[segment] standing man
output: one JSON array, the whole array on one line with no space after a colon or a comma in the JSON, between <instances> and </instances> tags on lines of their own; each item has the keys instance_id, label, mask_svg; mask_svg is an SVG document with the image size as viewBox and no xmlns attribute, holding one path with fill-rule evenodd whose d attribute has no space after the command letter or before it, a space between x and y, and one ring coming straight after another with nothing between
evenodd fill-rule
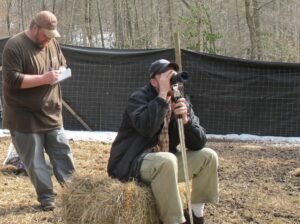
<instances>
[{"instance_id":1,"label":"standing man","mask_svg":"<svg viewBox=\"0 0 300 224\"><path fill-rule=\"evenodd\" d=\"M152 63L149 69L150 79L150 83L134 92L130 97L127 106L123 115L123 120L117 136L112 145L111 152L108 164L108 174L112 177L124 181L136 179L150 185L157 205L161 221L166 224L185 223L190 223L189 219L188 212L184 213L177 182L184 182L184 175L182 158L180 150L178 146L180 141L176 116L181 116L184 124L185 141L187 149L187 161L189 177L192 181L192 187L191 198L194 224L204 224L203 211L206 202L218 203L218 177L217 173L218 159L216 152L208 148L204 148L206 141L205 129L200 126L198 117L194 113L191 104L184 97L175 102L171 100L173 93L170 82L170 80L179 69L178 64L162 59Z\"/></svg>"},{"instance_id":2,"label":"standing man","mask_svg":"<svg viewBox=\"0 0 300 224\"><path fill-rule=\"evenodd\" d=\"M21 159L24 163L28 174L37 194L37 198L40 203L42 209L46 211L53 210L55 206L53 186L50 173L45 161L44 150L48 155L53 167L53 171L56 178L61 185L68 181L74 171L73 156L63 129L62 108L62 98L60 84L53 85L60 75L59 68L67 65L56 38L61 36L57 30L57 20L55 15L48 11L40 11L32 20L28 29L10 38L6 44L3 54L3 84L4 104L3 127L10 130L12 141Z\"/></svg>"}]
</instances>

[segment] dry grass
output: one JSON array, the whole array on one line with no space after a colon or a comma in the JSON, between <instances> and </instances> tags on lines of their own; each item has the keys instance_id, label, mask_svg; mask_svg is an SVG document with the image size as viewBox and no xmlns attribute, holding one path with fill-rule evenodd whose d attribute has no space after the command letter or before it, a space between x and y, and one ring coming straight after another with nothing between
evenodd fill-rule
<instances>
[{"instance_id":1,"label":"dry grass","mask_svg":"<svg viewBox=\"0 0 300 224\"><path fill-rule=\"evenodd\" d=\"M122 183L118 180L107 177L91 176L92 175L86 176L74 175L72 182L66 191L62 195L62 199L63 217L67 224L78 224L82 223L97 224L99 223L104 224L118 223L117 224L145 223L154 224L158 223L158 218L154 200L150 187L141 187L134 182Z\"/></svg>"},{"instance_id":2,"label":"dry grass","mask_svg":"<svg viewBox=\"0 0 300 224\"><path fill-rule=\"evenodd\" d=\"M300 223L300 146L276 145L257 143L253 143L210 141L207 146L215 149L218 153L220 158L220 167L219 171L220 181L220 203L217 205L207 205L205 215L207 224L239 223L250 223L273 224ZM63 218L62 199L65 192L53 178L54 185L57 192L57 201L58 205L54 212L44 212L39 209L35 193L28 179L28 177L14 174L13 169L0 166L0 224L16 224L67 223ZM97 142L87 142L77 141L71 143L74 154L78 176L96 176L106 177L106 167L110 146L110 144L104 144ZM0 138L0 161L4 161L10 141L8 138ZM97 215L96 211L92 214ZM81 223L90 223L87 221ZM71 210L68 212L76 212Z\"/></svg>"}]
</instances>

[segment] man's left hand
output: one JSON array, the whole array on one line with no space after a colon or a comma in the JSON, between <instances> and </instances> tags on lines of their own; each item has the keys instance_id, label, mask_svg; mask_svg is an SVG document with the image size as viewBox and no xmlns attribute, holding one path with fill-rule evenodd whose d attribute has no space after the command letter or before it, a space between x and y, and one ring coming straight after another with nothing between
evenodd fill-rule
<instances>
[{"instance_id":1,"label":"man's left hand","mask_svg":"<svg viewBox=\"0 0 300 224\"><path fill-rule=\"evenodd\" d=\"M176 103L172 103L172 111L173 111L175 115L180 116L182 117L183 121L184 124L188 123L189 119L188 118L188 112L187 103L185 98L179 98Z\"/></svg>"}]
</instances>

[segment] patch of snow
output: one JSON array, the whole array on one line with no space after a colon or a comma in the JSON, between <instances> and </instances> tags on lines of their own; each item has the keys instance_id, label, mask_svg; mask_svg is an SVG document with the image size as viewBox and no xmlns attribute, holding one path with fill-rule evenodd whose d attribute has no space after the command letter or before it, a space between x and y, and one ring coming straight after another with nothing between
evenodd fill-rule
<instances>
[{"instance_id":1,"label":"patch of snow","mask_svg":"<svg viewBox=\"0 0 300 224\"><path fill-rule=\"evenodd\" d=\"M280 144L283 143L295 145L300 145L300 137L292 137L264 136L260 136L248 134L233 134L221 135L207 134L207 138L209 139L226 140L247 141L260 142ZM97 141L102 142L109 143L113 142L117 134L117 132L102 131L77 131L65 130L66 136L67 134L68 139L76 141L82 140L83 141ZM0 129L0 137L9 137L10 135L8 130L6 129Z\"/></svg>"}]
</instances>

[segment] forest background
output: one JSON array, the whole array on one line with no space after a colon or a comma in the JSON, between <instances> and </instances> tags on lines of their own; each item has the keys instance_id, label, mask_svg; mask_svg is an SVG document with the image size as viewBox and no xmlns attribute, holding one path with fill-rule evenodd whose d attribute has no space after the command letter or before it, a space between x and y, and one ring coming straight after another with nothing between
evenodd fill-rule
<instances>
[{"instance_id":1,"label":"forest background","mask_svg":"<svg viewBox=\"0 0 300 224\"><path fill-rule=\"evenodd\" d=\"M180 36L181 48L202 52L254 60L289 62L299 63L300 59L300 31L299 27L300 21L300 1L296 0L113 0L109 1L105 0L0 0L0 36L11 36L27 28L33 16L40 10L50 10L57 15L59 22L59 30L61 34L60 43L79 46L106 48L133 49L174 48L174 33L178 32Z\"/></svg>"},{"instance_id":2,"label":"forest background","mask_svg":"<svg viewBox=\"0 0 300 224\"><path fill-rule=\"evenodd\" d=\"M45 9L52 11L57 15L59 21L60 43L79 46L91 47L129 49L174 48L174 33L178 32L180 36L181 48L202 52L254 60L293 62L298 63L300 59L300 26L300 0L294 0L0 0L0 37L11 36L27 28L33 16L39 11ZM289 224L300 223L300 191L299 144L292 145L259 143L254 141L246 142L209 141L207 146L216 150L220 159L220 203L216 205L207 205L205 219L208 224L230 223L235 224L253 223L262 224ZM47 223L60 224L65 222L61 200L62 189L54 182L58 195L58 206L53 213L46 213L38 209L34 191L27 176L17 176L14 171L0 164L0 224L36 224ZM71 140L77 172L85 177L94 173L98 176L106 175L106 168L111 144ZM11 139L8 137L0 139L0 161L4 161Z\"/></svg>"}]
</instances>

